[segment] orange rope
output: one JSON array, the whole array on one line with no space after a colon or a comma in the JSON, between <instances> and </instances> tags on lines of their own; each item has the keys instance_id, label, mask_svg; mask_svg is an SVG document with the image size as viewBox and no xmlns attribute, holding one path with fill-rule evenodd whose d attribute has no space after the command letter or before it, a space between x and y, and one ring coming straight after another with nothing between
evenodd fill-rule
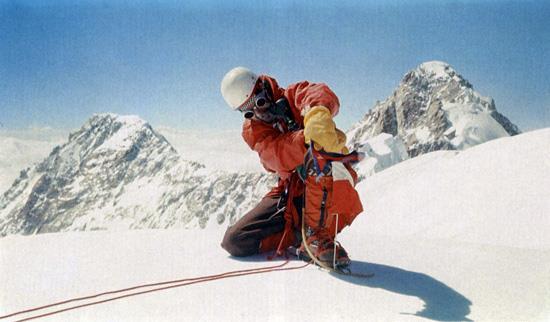
<instances>
[{"instance_id":1,"label":"orange rope","mask_svg":"<svg viewBox=\"0 0 550 322\"><path fill-rule=\"evenodd\" d=\"M194 284L238 276L259 274L277 271L295 270L306 267L309 263L303 265L292 267L282 267L289 263L289 260L278 265L241 270L230 271L223 273L199 277L182 279L141 285L122 289L105 292L83 297L75 298L51 304L16 312L6 315L0 317L2 319L22 314L36 311L73 302L94 298L106 295L119 293L133 290L141 288L157 286L176 283L177 284L132 293L114 297L103 300L88 303L70 307L22 319L16 321L26 321L56 314L75 309L99 304L133 296Z\"/></svg>"}]
</instances>

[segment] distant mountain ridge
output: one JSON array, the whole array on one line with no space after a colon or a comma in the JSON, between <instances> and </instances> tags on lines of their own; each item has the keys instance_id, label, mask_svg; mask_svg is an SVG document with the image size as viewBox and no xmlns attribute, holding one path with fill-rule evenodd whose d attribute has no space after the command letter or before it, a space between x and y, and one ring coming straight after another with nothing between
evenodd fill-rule
<instances>
[{"instance_id":1,"label":"distant mountain ridge","mask_svg":"<svg viewBox=\"0 0 550 322\"><path fill-rule=\"evenodd\" d=\"M410 157L436 150L460 150L497 138L517 134L521 131L503 115L496 110L495 104L492 98L481 96L466 79L456 72L449 64L439 61L425 62L406 74L393 94L384 101L376 104L364 117L361 121L353 125L348 132L348 146L355 148L361 146L363 142L382 133L388 133L403 140Z\"/></svg>"},{"instance_id":2,"label":"distant mountain ridge","mask_svg":"<svg viewBox=\"0 0 550 322\"><path fill-rule=\"evenodd\" d=\"M209 220L219 223L233 221L266 193L274 178L270 175L258 173L243 173L207 172L200 163L183 160L172 146L146 122L135 116L120 116L112 114L99 114L92 117L81 129L70 134L68 142L54 148L48 157L34 167L23 170L11 187L0 198L0 235L19 233L28 234L57 231L78 230L154 228L206 226Z\"/></svg>"},{"instance_id":3,"label":"distant mountain ridge","mask_svg":"<svg viewBox=\"0 0 550 322\"><path fill-rule=\"evenodd\" d=\"M202 227L233 222L255 205L276 181L276 176L267 173L210 171L202 163L184 160L166 139L138 116L121 116L113 114L97 114L92 117L78 130L70 134L67 142L54 148L47 158L34 166L23 170L13 184L0 198L0 236L76 230L125 229L183 227ZM519 129L504 116L497 111L493 100L474 91L472 85L447 64L440 62L427 62L405 75L400 85L386 101L379 103L348 131L348 147L365 153L367 157L355 166L361 179L415 156L437 150L461 150L496 138L519 134Z\"/></svg>"}]
</instances>

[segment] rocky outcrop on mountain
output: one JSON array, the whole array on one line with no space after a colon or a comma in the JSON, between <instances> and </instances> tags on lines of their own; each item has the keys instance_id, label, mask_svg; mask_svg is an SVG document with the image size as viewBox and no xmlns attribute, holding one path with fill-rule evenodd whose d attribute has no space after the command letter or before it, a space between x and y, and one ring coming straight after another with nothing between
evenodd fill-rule
<instances>
[{"instance_id":1,"label":"rocky outcrop on mountain","mask_svg":"<svg viewBox=\"0 0 550 322\"><path fill-rule=\"evenodd\" d=\"M382 102L377 103L366 115L348 131L348 146L355 148L361 145L364 141L381 133L387 133L402 139L411 157L436 150L460 150L497 138L520 133L518 127L512 123L503 115L496 110L493 98L484 97L474 90L472 85L449 65L443 62L433 61L424 63L404 76L399 86L389 98Z\"/></svg>"},{"instance_id":2,"label":"rocky outcrop on mountain","mask_svg":"<svg viewBox=\"0 0 550 322\"><path fill-rule=\"evenodd\" d=\"M218 223L231 222L241 215L266 193L275 180L271 175L256 173L245 173L207 172L202 164L183 160L172 146L146 122L134 116L119 116L112 114L94 115L80 130L70 134L68 142L53 149L49 156L34 167L23 170L13 184L0 198L0 236L17 233L29 234L58 231L77 230L156 228L206 226L210 220Z\"/></svg>"}]
</instances>

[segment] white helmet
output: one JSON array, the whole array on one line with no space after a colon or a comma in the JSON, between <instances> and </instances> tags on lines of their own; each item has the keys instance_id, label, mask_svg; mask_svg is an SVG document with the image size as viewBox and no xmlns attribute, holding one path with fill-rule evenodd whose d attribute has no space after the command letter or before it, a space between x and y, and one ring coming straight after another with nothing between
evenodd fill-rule
<instances>
[{"instance_id":1,"label":"white helmet","mask_svg":"<svg viewBox=\"0 0 550 322\"><path fill-rule=\"evenodd\" d=\"M258 79L257 75L245 67L236 67L229 71L224 77L221 83L221 92L224 99L229 106L234 110L241 106L251 96Z\"/></svg>"}]
</instances>

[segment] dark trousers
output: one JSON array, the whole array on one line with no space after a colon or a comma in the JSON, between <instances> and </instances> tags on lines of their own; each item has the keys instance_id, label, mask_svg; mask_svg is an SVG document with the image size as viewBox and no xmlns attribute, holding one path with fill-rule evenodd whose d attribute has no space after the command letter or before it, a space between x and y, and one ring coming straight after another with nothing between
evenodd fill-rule
<instances>
[{"instance_id":1,"label":"dark trousers","mask_svg":"<svg viewBox=\"0 0 550 322\"><path fill-rule=\"evenodd\" d=\"M264 197L257 205L233 225L228 228L224 236L221 246L233 256L248 256L260 253L261 244L265 239L274 235L279 234L284 230L285 222L283 210L278 210L277 206L279 198Z\"/></svg>"}]
</instances>

